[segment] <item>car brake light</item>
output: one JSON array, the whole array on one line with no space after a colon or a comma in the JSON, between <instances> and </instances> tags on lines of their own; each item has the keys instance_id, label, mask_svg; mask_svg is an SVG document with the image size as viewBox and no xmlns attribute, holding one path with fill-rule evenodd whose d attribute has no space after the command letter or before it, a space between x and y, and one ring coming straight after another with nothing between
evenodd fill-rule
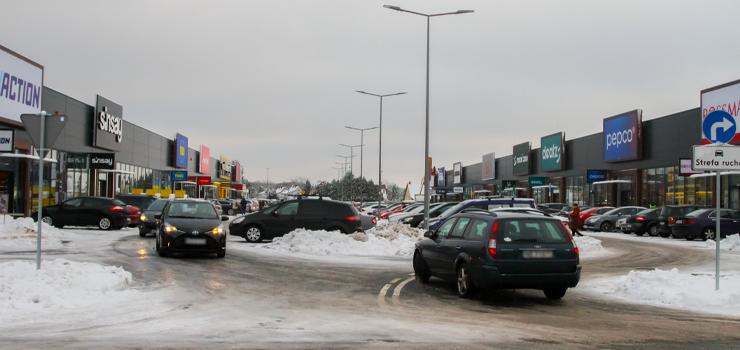
<instances>
[{"instance_id":1,"label":"car brake light","mask_svg":"<svg viewBox=\"0 0 740 350\"><path fill-rule=\"evenodd\" d=\"M124 208L120 206L116 206L109 209L112 211L123 211L124 209Z\"/></svg>"},{"instance_id":2,"label":"car brake light","mask_svg":"<svg viewBox=\"0 0 740 350\"><path fill-rule=\"evenodd\" d=\"M669 217L669 224L674 224L676 223L676 219L672 217Z\"/></svg>"},{"instance_id":3,"label":"car brake light","mask_svg":"<svg viewBox=\"0 0 740 350\"><path fill-rule=\"evenodd\" d=\"M685 224L694 224L696 223L692 220L688 219L684 219L683 222Z\"/></svg>"},{"instance_id":4,"label":"car brake light","mask_svg":"<svg viewBox=\"0 0 740 350\"><path fill-rule=\"evenodd\" d=\"M637 216L636 221L645 221L645 218L641 216Z\"/></svg>"},{"instance_id":5,"label":"car brake light","mask_svg":"<svg viewBox=\"0 0 740 350\"><path fill-rule=\"evenodd\" d=\"M376 218L373 217L371 221L373 224L376 224L377 222Z\"/></svg>"},{"instance_id":6,"label":"car brake light","mask_svg":"<svg viewBox=\"0 0 740 350\"><path fill-rule=\"evenodd\" d=\"M489 236L488 251L492 258L496 258L496 238L497 224L498 222L496 221Z\"/></svg>"},{"instance_id":7,"label":"car brake light","mask_svg":"<svg viewBox=\"0 0 740 350\"><path fill-rule=\"evenodd\" d=\"M350 221L359 221L361 220L359 216L351 216L346 218L345 219L345 220Z\"/></svg>"}]
</instances>

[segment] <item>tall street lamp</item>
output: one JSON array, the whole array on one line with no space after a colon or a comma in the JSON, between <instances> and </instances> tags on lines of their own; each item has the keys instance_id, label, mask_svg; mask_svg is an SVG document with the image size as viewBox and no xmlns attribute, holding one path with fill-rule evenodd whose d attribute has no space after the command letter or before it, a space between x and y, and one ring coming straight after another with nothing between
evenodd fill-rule
<instances>
[{"instance_id":1,"label":"tall street lamp","mask_svg":"<svg viewBox=\"0 0 740 350\"><path fill-rule=\"evenodd\" d=\"M354 157L353 153L353 149L356 147L361 147L362 145L363 144L352 146L343 144L339 144L340 146L349 147L351 150L351 156L349 157ZM353 159L350 159L350 172L354 177L353 168Z\"/></svg>"},{"instance_id":2,"label":"tall street lamp","mask_svg":"<svg viewBox=\"0 0 740 350\"><path fill-rule=\"evenodd\" d=\"M434 14L429 15L402 9L398 6L384 5L385 8L401 12L405 12L426 17L427 19L427 44L426 67L426 124L425 147L425 180L423 185L424 191L424 210L425 222L424 227L425 231L428 231L429 223L429 207L430 197L429 188L430 180L429 147L429 48L430 18L447 15L452 15L470 13L475 12L472 10L460 10L453 12Z\"/></svg>"},{"instance_id":3,"label":"tall street lamp","mask_svg":"<svg viewBox=\"0 0 740 350\"><path fill-rule=\"evenodd\" d=\"M338 183L342 184L341 185L341 200L344 200L344 185L342 181L343 177L343 175L340 177L338 177ZM335 162L333 163L337 164L341 166L337 169L341 169L342 174L346 173L345 172L345 167L346 163Z\"/></svg>"},{"instance_id":4,"label":"tall street lamp","mask_svg":"<svg viewBox=\"0 0 740 350\"><path fill-rule=\"evenodd\" d=\"M375 94L357 90L359 91L356 92L360 93L373 96L380 98L380 113L379 134L379 164L378 199L378 207L379 209L382 201L382 189L381 185L382 181L381 175L382 171L382 109L382 105L383 97L393 96L398 95L406 94L408 92L401 92L392 94L382 95ZM379 216L379 210L377 213Z\"/></svg>"},{"instance_id":5,"label":"tall street lamp","mask_svg":"<svg viewBox=\"0 0 740 350\"><path fill-rule=\"evenodd\" d=\"M360 163L361 161L361 175L360 177L362 180L363 176L363 161L364 131L378 128L379 127L363 128L356 128L348 126L345 126L345 128L361 131L361 158ZM362 203L363 197L361 197L360 200L360 207L362 207L363 203L363 201Z\"/></svg>"},{"instance_id":6,"label":"tall street lamp","mask_svg":"<svg viewBox=\"0 0 740 350\"><path fill-rule=\"evenodd\" d=\"M343 177L346 176L347 170L347 158L351 158L355 157L353 155L349 156L346 156L336 155L337 157L344 158L344 173ZM351 186L349 190L351 191Z\"/></svg>"}]
</instances>

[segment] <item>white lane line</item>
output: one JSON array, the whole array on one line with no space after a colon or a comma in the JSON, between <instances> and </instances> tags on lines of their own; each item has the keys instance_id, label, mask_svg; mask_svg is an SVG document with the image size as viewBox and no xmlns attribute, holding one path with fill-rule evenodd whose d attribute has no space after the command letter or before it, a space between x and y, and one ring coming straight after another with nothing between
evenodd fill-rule
<instances>
[{"instance_id":1,"label":"white lane line","mask_svg":"<svg viewBox=\"0 0 740 350\"><path fill-rule=\"evenodd\" d=\"M403 287L408 283L415 279L415 277L411 277L398 284L394 290L392 297L392 301L394 305L400 305L400 294Z\"/></svg>"},{"instance_id":2,"label":"white lane line","mask_svg":"<svg viewBox=\"0 0 740 350\"><path fill-rule=\"evenodd\" d=\"M408 275L413 276L415 275L415 273L411 273Z\"/></svg>"},{"instance_id":3,"label":"white lane line","mask_svg":"<svg viewBox=\"0 0 740 350\"><path fill-rule=\"evenodd\" d=\"M382 306L386 305L385 302L385 297L392 284L397 282L402 279L401 278L398 278L391 280L390 283L385 285L381 290L378 296L378 302L380 306Z\"/></svg>"},{"instance_id":4,"label":"white lane line","mask_svg":"<svg viewBox=\"0 0 740 350\"><path fill-rule=\"evenodd\" d=\"M392 284L398 282L400 279L401 281L401 278L397 278L392 280L388 283Z\"/></svg>"}]
</instances>

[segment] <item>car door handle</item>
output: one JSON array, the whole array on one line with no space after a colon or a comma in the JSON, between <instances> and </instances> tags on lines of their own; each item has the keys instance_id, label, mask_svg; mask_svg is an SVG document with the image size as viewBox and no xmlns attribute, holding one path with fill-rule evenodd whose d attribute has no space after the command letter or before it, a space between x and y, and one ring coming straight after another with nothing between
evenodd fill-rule
<instances>
[{"instance_id":1,"label":"car door handle","mask_svg":"<svg viewBox=\"0 0 740 350\"><path fill-rule=\"evenodd\" d=\"M459 250L462 248L459 246L458 246L454 249Z\"/></svg>"}]
</instances>

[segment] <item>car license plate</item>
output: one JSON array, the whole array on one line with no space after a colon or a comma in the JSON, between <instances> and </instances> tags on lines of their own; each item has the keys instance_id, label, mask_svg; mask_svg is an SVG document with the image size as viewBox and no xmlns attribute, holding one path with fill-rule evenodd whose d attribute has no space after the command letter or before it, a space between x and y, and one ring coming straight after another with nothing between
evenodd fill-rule
<instances>
[{"instance_id":1,"label":"car license plate","mask_svg":"<svg viewBox=\"0 0 740 350\"><path fill-rule=\"evenodd\" d=\"M664 222L660 222L661 227L662 226L665 226L665 223Z\"/></svg>"},{"instance_id":2,"label":"car license plate","mask_svg":"<svg viewBox=\"0 0 740 350\"><path fill-rule=\"evenodd\" d=\"M185 244L192 245L205 245L206 243L206 239L204 238L185 238Z\"/></svg>"},{"instance_id":3,"label":"car license plate","mask_svg":"<svg viewBox=\"0 0 740 350\"><path fill-rule=\"evenodd\" d=\"M676 224L682 224L682 220L676 220Z\"/></svg>"},{"instance_id":4,"label":"car license plate","mask_svg":"<svg viewBox=\"0 0 740 350\"><path fill-rule=\"evenodd\" d=\"M553 258L555 253L551 250L544 250L540 251L534 250L526 250L522 252L522 257L526 259L531 258Z\"/></svg>"}]
</instances>

